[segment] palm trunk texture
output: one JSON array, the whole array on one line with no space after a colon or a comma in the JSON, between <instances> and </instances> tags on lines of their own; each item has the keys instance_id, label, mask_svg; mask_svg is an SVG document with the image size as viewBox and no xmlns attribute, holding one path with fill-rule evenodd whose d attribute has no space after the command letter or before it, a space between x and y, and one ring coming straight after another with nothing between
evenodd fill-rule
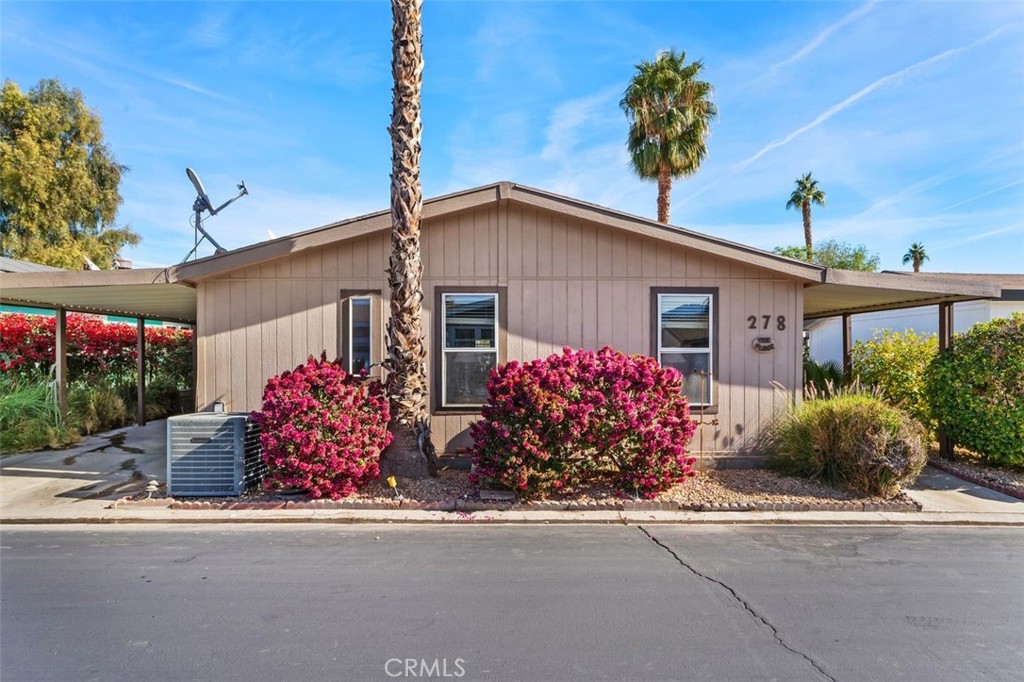
<instances>
[{"instance_id":1,"label":"palm trunk texture","mask_svg":"<svg viewBox=\"0 0 1024 682\"><path fill-rule=\"evenodd\" d=\"M670 206L672 181L669 169L665 168L660 168L658 176L658 196L657 200L658 222L668 224L670 219Z\"/></svg>"},{"instance_id":2,"label":"palm trunk texture","mask_svg":"<svg viewBox=\"0 0 1024 682\"><path fill-rule=\"evenodd\" d=\"M383 363L387 371L385 386L390 401L391 415L390 429L395 439L382 455L382 474L421 478L436 471L436 459L430 439L429 397L425 363L426 357L421 319L422 287L422 263L420 249L420 225L422 210L422 190L420 182L422 53L421 0L392 0L393 22L393 112L389 130L392 142L391 202L392 226L391 254L389 262L390 316L387 326L387 356Z\"/></svg>"},{"instance_id":3,"label":"palm trunk texture","mask_svg":"<svg viewBox=\"0 0 1024 682\"><path fill-rule=\"evenodd\" d=\"M810 203L806 201L801 204L806 249L807 261L811 263L813 257L812 236L811 211Z\"/></svg>"}]
</instances>

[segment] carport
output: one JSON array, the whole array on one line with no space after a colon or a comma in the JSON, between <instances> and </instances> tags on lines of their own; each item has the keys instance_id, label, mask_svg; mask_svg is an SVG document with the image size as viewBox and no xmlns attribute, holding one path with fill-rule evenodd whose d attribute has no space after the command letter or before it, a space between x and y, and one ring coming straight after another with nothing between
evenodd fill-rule
<instances>
[{"instance_id":1,"label":"carport","mask_svg":"<svg viewBox=\"0 0 1024 682\"><path fill-rule=\"evenodd\" d=\"M955 302L1000 297L1000 288L995 282L952 280L934 276L923 276L919 273L885 271L876 273L828 269L823 272L823 284L807 286L804 297L804 321L838 316L842 318L843 370L846 375L850 375L852 342L851 316L859 313L934 305L938 305L938 341L940 350L951 347L953 332L953 306ZM939 435L941 457L952 459L952 441L941 431Z\"/></svg>"},{"instance_id":2,"label":"carport","mask_svg":"<svg viewBox=\"0 0 1024 682\"><path fill-rule=\"evenodd\" d=\"M145 425L145 375L146 347L144 329L146 320L167 321L190 325L195 329L196 317L196 293L193 284L174 281L168 269L141 269L101 271L45 271L12 273L0 272L0 303L48 309L56 312L55 338L55 368L58 406L62 416L67 416L67 355L66 312L74 312L133 317L137 320L137 354L138 392L136 422ZM193 365L195 361L195 331L193 337Z\"/></svg>"}]
</instances>

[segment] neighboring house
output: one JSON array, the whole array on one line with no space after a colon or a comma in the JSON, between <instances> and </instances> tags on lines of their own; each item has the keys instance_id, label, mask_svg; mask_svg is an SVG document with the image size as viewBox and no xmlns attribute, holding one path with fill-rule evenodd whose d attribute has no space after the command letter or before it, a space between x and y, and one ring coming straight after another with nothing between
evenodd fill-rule
<instances>
[{"instance_id":1,"label":"neighboring house","mask_svg":"<svg viewBox=\"0 0 1024 682\"><path fill-rule=\"evenodd\" d=\"M3 256L0 256L0 272L7 273L49 272L57 272L64 271L60 268L27 261L19 260Z\"/></svg>"},{"instance_id":2,"label":"neighboring house","mask_svg":"<svg viewBox=\"0 0 1024 682\"><path fill-rule=\"evenodd\" d=\"M998 285L1002 292L998 299L958 302L953 305L953 325L955 333L963 333L975 324L999 318L1009 318L1015 312L1024 313L1024 274L902 273L893 273L925 280L955 281ZM912 330L921 335L936 335L938 331L937 306L925 306L863 313L851 316L852 343L870 340L876 333L886 330L903 332ZM842 322L840 316L809 321L806 325L810 358L817 362L834 362L841 365L843 359L842 336Z\"/></svg>"},{"instance_id":3,"label":"neighboring house","mask_svg":"<svg viewBox=\"0 0 1024 682\"><path fill-rule=\"evenodd\" d=\"M998 286L913 280L888 274L837 271L506 181L425 201L422 228L424 333L428 354L433 439L440 453L456 453L469 446L468 427L478 418L490 369L505 361L540 359L566 346L597 349L608 344L624 352L649 355L682 371L694 414L703 413L703 450L733 457L750 450L758 431L781 405L799 399L802 383L802 336L805 319L915 301L933 303L998 295ZM0 276L0 299L196 323L196 408L209 411L217 400L236 413L260 409L266 379L325 351L355 370L368 366L377 374L383 353L389 290L387 276L391 215L383 211L164 269Z\"/></svg>"}]
</instances>

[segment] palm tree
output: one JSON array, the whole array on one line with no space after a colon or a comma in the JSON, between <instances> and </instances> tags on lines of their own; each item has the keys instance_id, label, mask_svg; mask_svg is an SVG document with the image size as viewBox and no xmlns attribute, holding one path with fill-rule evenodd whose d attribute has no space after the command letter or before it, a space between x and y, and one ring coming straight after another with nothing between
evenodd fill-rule
<instances>
[{"instance_id":1,"label":"palm tree","mask_svg":"<svg viewBox=\"0 0 1024 682\"><path fill-rule=\"evenodd\" d=\"M797 187L792 193L786 205L786 209L799 207L802 213L806 251L806 261L812 262L813 253L812 240L811 203L826 207L826 193L818 187L818 181L813 179L811 173L807 173L795 181Z\"/></svg>"},{"instance_id":2,"label":"palm tree","mask_svg":"<svg viewBox=\"0 0 1024 682\"><path fill-rule=\"evenodd\" d=\"M704 68L701 60L685 65L685 52L671 50L659 54L654 61L643 61L635 67L637 71L626 90L620 105L630 123L627 144L633 169L640 178L658 180L658 222L669 223L672 179L696 174L707 153L706 141L710 131L710 123L717 115L717 108L711 100L713 86L696 78Z\"/></svg>"},{"instance_id":3,"label":"palm tree","mask_svg":"<svg viewBox=\"0 0 1024 682\"><path fill-rule=\"evenodd\" d=\"M389 261L390 315L387 326L387 355L382 364L387 370L385 388L390 401L391 421L389 427L395 439L382 456L382 468L386 473L421 478L436 471L436 460L430 438L430 420L425 362L426 358L421 320L422 282L422 263L420 249L420 223L422 211L422 190L420 178L420 163L422 128L421 110L422 56L421 0L392 0L393 22L392 67L394 81L392 118L389 130L392 143L391 209L392 220L391 253Z\"/></svg>"},{"instance_id":4,"label":"palm tree","mask_svg":"<svg viewBox=\"0 0 1024 682\"><path fill-rule=\"evenodd\" d=\"M920 271L921 266L923 262L930 259L929 258L922 243L914 242L910 247L908 251L903 257L902 262L905 265L911 262L915 273Z\"/></svg>"}]
</instances>

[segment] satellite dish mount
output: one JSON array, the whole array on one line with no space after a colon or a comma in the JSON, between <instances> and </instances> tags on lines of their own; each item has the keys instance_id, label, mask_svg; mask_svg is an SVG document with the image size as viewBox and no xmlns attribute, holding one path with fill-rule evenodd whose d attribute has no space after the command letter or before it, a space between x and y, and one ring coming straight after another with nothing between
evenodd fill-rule
<instances>
[{"instance_id":1,"label":"satellite dish mount","mask_svg":"<svg viewBox=\"0 0 1024 682\"><path fill-rule=\"evenodd\" d=\"M193 169L186 167L186 173L196 190L197 196L193 203L195 236L195 245L182 262L187 261L189 257L196 253L199 245L204 239L209 241L214 246L216 255L227 253L225 249L215 241L211 235L203 227L203 212L207 211L212 217L240 198L248 194L247 188L243 180L237 186L239 193L218 207L214 207L208 196L200 179Z\"/></svg>"}]
</instances>

